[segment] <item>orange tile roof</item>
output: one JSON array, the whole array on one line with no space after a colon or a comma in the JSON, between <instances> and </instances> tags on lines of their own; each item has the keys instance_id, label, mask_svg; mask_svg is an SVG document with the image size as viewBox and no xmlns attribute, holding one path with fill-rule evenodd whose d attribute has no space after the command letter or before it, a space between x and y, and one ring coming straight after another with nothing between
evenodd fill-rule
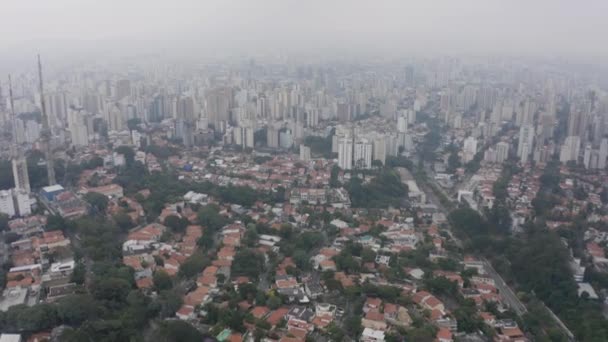
<instances>
[{"instance_id":1,"label":"orange tile roof","mask_svg":"<svg viewBox=\"0 0 608 342\"><path fill-rule=\"evenodd\" d=\"M286 308L282 307L273 311L266 319L267 322L274 326L279 323L279 321L285 317L285 315L290 311Z\"/></svg>"},{"instance_id":2,"label":"orange tile roof","mask_svg":"<svg viewBox=\"0 0 608 342\"><path fill-rule=\"evenodd\" d=\"M138 288L151 288L153 285L153 279L150 277L144 277L146 278L141 278L136 281L136 284Z\"/></svg>"},{"instance_id":3,"label":"orange tile roof","mask_svg":"<svg viewBox=\"0 0 608 342\"><path fill-rule=\"evenodd\" d=\"M445 328L440 328L438 332L437 333L437 339L451 340L452 338L452 334L449 329Z\"/></svg>"},{"instance_id":4,"label":"orange tile roof","mask_svg":"<svg viewBox=\"0 0 608 342\"><path fill-rule=\"evenodd\" d=\"M264 306L255 306L251 311L252 316L258 319L260 319L266 316L270 311L268 307Z\"/></svg>"}]
</instances>

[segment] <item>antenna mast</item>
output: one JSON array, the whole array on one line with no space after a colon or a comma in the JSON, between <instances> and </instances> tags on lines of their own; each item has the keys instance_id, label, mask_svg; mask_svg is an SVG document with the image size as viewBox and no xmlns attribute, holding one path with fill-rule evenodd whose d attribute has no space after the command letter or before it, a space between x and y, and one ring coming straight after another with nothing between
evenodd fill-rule
<instances>
[{"instance_id":1,"label":"antenna mast","mask_svg":"<svg viewBox=\"0 0 608 342\"><path fill-rule=\"evenodd\" d=\"M56 184L54 165L51 149L51 141L52 131L50 127L49 122L48 116L46 110L45 99L43 89L43 79L41 62L40 55L38 55L38 67L39 79L40 83L39 86L41 106L42 114L42 118L43 128L41 134L41 141L42 141L45 154L47 168L48 180L49 186Z\"/></svg>"}]
</instances>

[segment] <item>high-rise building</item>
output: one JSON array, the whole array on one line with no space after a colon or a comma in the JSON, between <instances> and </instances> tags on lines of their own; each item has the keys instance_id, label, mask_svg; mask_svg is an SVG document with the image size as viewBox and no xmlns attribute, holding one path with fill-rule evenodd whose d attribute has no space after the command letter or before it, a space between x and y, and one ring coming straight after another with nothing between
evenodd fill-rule
<instances>
[{"instance_id":1,"label":"high-rise building","mask_svg":"<svg viewBox=\"0 0 608 342\"><path fill-rule=\"evenodd\" d=\"M17 189L12 189L12 191L15 207L19 216L29 216L32 212L31 207L31 203L28 191Z\"/></svg>"},{"instance_id":2,"label":"high-rise building","mask_svg":"<svg viewBox=\"0 0 608 342\"><path fill-rule=\"evenodd\" d=\"M530 154L533 150L534 132L534 127L531 125L523 125L520 129L518 144L517 156L520 158L520 162L524 163L527 162L528 158Z\"/></svg>"},{"instance_id":3,"label":"high-rise building","mask_svg":"<svg viewBox=\"0 0 608 342\"><path fill-rule=\"evenodd\" d=\"M496 162L501 163L507 160L508 158L509 149L509 145L508 143L503 141L496 144Z\"/></svg>"},{"instance_id":4,"label":"high-rise building","mask_svg":"<svg viewBox=\"0 0 608 342\"><path fill-rule=\"evenodd\" d=\"M227 87L221 87L219 88L211 89L205 94L206 110L208 116L209 124L213 125L216 130L217 130L221 127L220 122L226 122L230 119L229 114L232 102L232 89Z\"/></svg>"},{"instance_id":5,"label":"high-rise building","mask_svg":"<svg viewBox=\"0 0 608 342\"><path fill-rule=\"evenodd\" d=\"M372 164L373 146L371 142L366 139L362 139L355 142L354 149L354 153L353 157L354 167L360 169L366 169L371 168Z\"/></svg>"},{"instance_id":6,"label":"high-rise building","mask_svg":"<svg viewBox=\"0 0 608 342\"><path fill-rule=\"evenodd\" d=\"M592 147L590 143L586 144L583 156L583 164L585 168L589 169L590 167L592 151Z\"/></svg>"},{"instance_id":7,"label":"high-rise building","mask_svg":"<svg viewBox=\"0 0 608 342\"><path fill-rule=\"evenodd\" d=\"M464 163L467 163L472 160L477 152L477 139L471 136L469 136L464 140L463 153L463 159Z\"/></svg>"},{"instance_id":8,"label":"high-rise building","mask_svg":"<svg viewBox=\"0 0 608 342\"><path fill-rule=\"evenodd\" d=\"M23 156L18 156L12 159L12 166L14 182L16 189L23 190L29 193L31 191L26 158Z\"/></svg>"},{"instance_id":9,"label":"high-rise building","mask_svg":"<svg viewBox=\"0 0 608 342\"><path fill-rule=\"evenodd\" d=\"M269 125L267 128L267 146L270 148L278 148L279 146L279 129L278 129L273 125Z\"/></svg>"},{"instance_id":10,"label":"high-rise building","mask_svg":"<svg viewBox=\"0 0 608 342\"><path fill-rule=\"evenodd\" d=\"M580 151L580 136L568 136L565 141L561 148L560 153L560 162L565 163L569 161L577 161Z\"/></svg>"},{"instance_id":11,"label":"high-rise building","mask_svg":"<svg viewBox=\"0 0 608 342\"><path fill-rule=\"evenodd\" d=\"M10 217L14 217L16 214L12 192L11 190L0 190L0 213L6 214Z\"/></svg>"},{"instance_id":12,"label":"high-rise building","mask_svg":"<svg viewBox=\"0 0 608 342\"><path fill-rule=\"evenodd\" d=\"M300 158L300 160L305 161L310 161L311 157L311 151L310 147L306 146L302 144L299 148L300 148L300 154L299 152Z\"/></svg>"},{"instance_id":13,"label":"high-rise building","mask_svg":"<svg viewBox=\"0 0 608 342\"><path fill-rule=\"evenodd\" d=\"M281 129L279 133L279 146L286 149L291 148L293 145L294 140L293 137L293 133L291 129Z\"/></svg>"},{"instance_id":14,"label":"high-rise building","mask_svg":"<svg viewBox=\"0 0 608 342\"><path fill-rule=\"evenodd\" d=\"M338 137L338 166L344 170L348 170L352 169L353 165L353 142L352 138L348 136Z\"/></svg>"},{"instance_id":15,"label":"high-rise building","mask_svg":"<svg viewBox=\"0 0 608 342\"><path fill-rule=\"evenodd\" d=\"M386 162L387 149L386 145L386 138L383 136L378 136L380 137L376 137L373 141L373 160L377 160L381 162L383 166Z\"/></svg>"},{"instance_id":16,"label":"high-rise building","mask_svg":"<svg viewBox=\"0 0 608 342\"><path fill-rule=\"evenodd\" d=\"M600 145L598 155L598 164L597 164L599 169L605 169L606 165L606 160L608 156L608 138L603 138L600 143Z\"/></svg>"}]
</instances>

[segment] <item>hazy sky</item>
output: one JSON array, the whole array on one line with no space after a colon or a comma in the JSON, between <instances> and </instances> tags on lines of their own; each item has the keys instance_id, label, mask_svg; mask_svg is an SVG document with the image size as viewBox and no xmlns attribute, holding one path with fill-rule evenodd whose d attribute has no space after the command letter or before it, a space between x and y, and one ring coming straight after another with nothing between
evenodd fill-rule
<instances>
[{"instance_id":1,"label":"hazy sky","mask_svg":"<svg viewBox=\"0 0 608 342\"><path fill-rule=\"evenodd\" d=\"M29 49L41 49L50 54L58 54L69 46L71 53L78 53L78 47L101 47L119 40L127 52L130 42L137 41L134 48L145 46L150 51L166 49L174 46L218 53L222 48L256 52L263 49L316 51L331 48L389 51L404 53L443 53L533 55L596 58L608 56L606 37L608 30L608 0L369 0L79 0L0 0L0 54L18 54Z\"/></svg>"}]
</instances>

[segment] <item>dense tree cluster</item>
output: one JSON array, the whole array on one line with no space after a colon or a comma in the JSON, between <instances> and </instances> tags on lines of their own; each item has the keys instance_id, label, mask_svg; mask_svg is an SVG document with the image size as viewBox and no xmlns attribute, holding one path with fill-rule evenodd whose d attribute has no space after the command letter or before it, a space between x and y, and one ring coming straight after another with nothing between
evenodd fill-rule
<instances>
[{"instance_id":1,"label":"dense tree cluster","mask_svg":"<svg viewBox=\"0 0 608 342\"><path fill-rule=\"evenodd\" d=\"M399 176L394 170L384 169L375 177L369 182L365 184L361 178L357 177L352 177L350 181L347 185L353 207L376 208L385 208L391 206L399 208L409 192L407 186L402 182Z\"/></svg>"}]
</instances>

